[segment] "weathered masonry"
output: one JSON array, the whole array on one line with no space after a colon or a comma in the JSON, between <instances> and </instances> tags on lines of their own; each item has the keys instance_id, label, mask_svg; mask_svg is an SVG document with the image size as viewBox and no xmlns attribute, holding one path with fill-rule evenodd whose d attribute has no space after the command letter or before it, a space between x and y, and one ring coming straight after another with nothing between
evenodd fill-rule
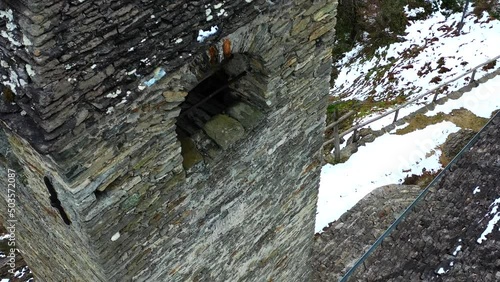
<instances>
[{"instance_id":1,"label":"weathered masonry","mask_svg":"<svg viewBox=\"0 0 500 282\"><path fill-rule=\"evenodd\" d=\"M310 274L310 258L320 166L319 155L331 64L331 48L337 0L270 1L266 0L200 1L128 0L1 0L0 5L0 116L1 120L0 141L1 187L5 187L7 168L16 171L16 233L18 246L39 281L307 281ZM2 203L0 217L7 219L6 207Z\"/></svg>"}]
</instances>

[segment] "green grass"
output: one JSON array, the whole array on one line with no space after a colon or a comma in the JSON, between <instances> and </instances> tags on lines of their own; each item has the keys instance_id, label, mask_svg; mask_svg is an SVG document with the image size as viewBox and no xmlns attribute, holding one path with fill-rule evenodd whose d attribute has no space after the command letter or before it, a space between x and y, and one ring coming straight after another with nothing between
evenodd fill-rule
<instances>
[{"instance_id":1,"label":"green grass","mask_svg":"<svg viewBox=\"0 0 500 282\"><path fill-rule=\"evenodd\" d=\"M459 127L466 129L470 129L477 132L486 124L487 120L486 118L479 117L470 111L463 108L453 110L450 114L445 114L441 112L433 116L427 116L423 114L418 114L411 118L409 122L408 126L405 127L396 131L396 134L402 135L421 129L425 128L429 125L435 124L439 123L443 121L449 121L454 123Z\"/></svg>"}]
</instances>

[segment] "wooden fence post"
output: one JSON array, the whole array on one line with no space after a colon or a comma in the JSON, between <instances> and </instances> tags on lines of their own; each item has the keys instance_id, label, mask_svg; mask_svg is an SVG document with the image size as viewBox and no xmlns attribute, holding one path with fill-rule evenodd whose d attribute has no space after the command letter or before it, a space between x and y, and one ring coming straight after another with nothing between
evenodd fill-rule
<instances>
[{"instance_id":1,"label":"wooden fence post","mask_svg":"<svg viewBox=\"0 0 500 282\"><path fill-rule=\"evenodd\" d=\"M340 160L340 144L339 129L339 125L338 123L334 126L333 130L334 138L334 154L335 162L339 162ZM334 111L334 121L336 122L338 119L338 111L336 108Z\"/></svg>"},{"instance_id":2,"label":"wooden fence post","mask_svg":"<svg viewBox=\"0 0 500 282\"><path fill-rule=\"evenodd\" d=\"M393 122L394 123L397 121L399 112L399 108L398 110L396 110Z\"/></svg>"},{"instance_id":3,"label":"wooden fence post","mask_svg":"<svg viewBox=\"0 0 500 282\"><path fill-rule=\"evenodd\" d=\"M435 103L437 99L439 92L436 92L433 98L432 103Z\"/></svg>"},{"instance_id":4,"label":"wooden fence post","mask_svg":"<svg viewBox=\"0 0 500 282\"><path fill-rule=\"evenodd\" d=\"M478 69L474 69L474 71L472 73L471 78L469 84L473 83L474 81L475 83L475 78L476 70Z\"/></svg>"}]
</instances>

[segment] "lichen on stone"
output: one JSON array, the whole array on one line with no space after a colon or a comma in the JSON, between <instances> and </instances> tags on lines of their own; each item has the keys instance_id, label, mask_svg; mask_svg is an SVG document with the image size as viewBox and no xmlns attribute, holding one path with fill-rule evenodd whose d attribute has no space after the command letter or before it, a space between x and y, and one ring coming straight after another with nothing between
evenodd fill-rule
<instances>
[{"instance_id":1,"label":"lichen on stone","mask_svg":"<svg viewBox=\"0 0 500 282\"><path fill-rule=\"evenodd\" d=\"M187 137L182 137L184 138L180 138L181 147L182 149L183 165L184 169L188 170L189 169L198 163L204 160L202 156L196 147L196 146L193 140Z\"/></svg>"}]
</instances>

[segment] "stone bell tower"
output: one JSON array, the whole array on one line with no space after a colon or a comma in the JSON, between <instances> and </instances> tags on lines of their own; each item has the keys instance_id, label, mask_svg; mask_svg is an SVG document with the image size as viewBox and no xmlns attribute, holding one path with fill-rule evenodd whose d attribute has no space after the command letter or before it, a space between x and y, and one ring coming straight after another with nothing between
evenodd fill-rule
<instances>
[{"instance_id":1,"label":"stone bell tower","mask_svg":"<svg viewBox=\"0 0 500 282\"><path fill-rule=\"evenodd\" d=\"M0 5L0 183L7 188L8 171L15 171L16 237L18 246L38 281L307 281L310 273L310 259L320 168L319 154L324 127L324 118L331 66L331 48L335 26L336 0L295 1L238 0L231 1L89 0L1 0ZM0 215L5 222L8 218L7 210L2 203ZM7 193L2 189L0 198L7 202Z\"/></svg>"}]
</instances>

